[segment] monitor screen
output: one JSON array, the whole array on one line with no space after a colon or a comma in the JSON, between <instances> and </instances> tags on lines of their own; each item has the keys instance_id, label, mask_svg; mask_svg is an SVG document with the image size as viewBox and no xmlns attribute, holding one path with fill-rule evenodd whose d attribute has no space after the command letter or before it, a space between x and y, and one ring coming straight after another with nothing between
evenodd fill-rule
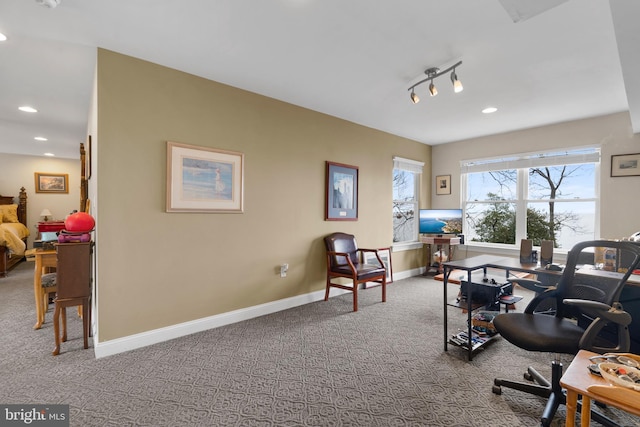
<instances>
[{"instance_id":1,"label":"monitor screen","mask_svg":"<svg viewBox=\"0 0 640 427\"><path fill-rule=\"evenodd\" d=\"M421 209L419 212L419 233L424 234L458 234L462 233L462 228L463 214L462 209Z\"/></svg>"}]
</instances>

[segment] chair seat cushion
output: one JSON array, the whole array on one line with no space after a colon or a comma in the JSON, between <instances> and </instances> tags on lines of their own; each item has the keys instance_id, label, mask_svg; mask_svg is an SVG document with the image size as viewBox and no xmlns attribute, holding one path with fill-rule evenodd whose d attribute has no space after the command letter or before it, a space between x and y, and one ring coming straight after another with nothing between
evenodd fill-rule
<instances>
[{"instance_id":1,"label":"chair seat cushion","mask_svg":"<svg viewBox=\"0 0 640 427\"><path fill-rule=\"evenodd\" d=\"M579 350L579 342L585 330L570 320L555 317L551 315L516 313L505 313L495 317L493 321L494 326L500 335L513 344L526 350L533 351L572 354L576 354Z\"/></svg>"},{"instance_id":2,"label":"chair seat cushion","mask_svg":"<svg viewBox=\"0 0 640 427\"><path fill-rule=\"evenodd\" d=\"M359 280L373 278L386 275L385 269L377 265L358 263L360 264L355 264L357 276ZM348 265L341 265L343 266L338 266L331 269L332 272L348 276L352 276L352 271Z\"/></svg>"},{"instance_id":3,"label":"chair seat cushion","mask_svg":"<svg viewBox=\"0 0 640 427\"><path fill-rule=\"evenodd\" d=\"M41 279L41 283L42 287L53 287L57 285L57 274L55 273L50 273L42 275Z\"/></svg>"}]
</instances>

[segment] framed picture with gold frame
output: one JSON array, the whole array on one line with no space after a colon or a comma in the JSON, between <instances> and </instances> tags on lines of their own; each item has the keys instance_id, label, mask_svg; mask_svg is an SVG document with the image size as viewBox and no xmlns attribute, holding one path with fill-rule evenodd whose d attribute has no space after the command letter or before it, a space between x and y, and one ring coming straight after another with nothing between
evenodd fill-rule
<instances>
[{"instance_id":1,"label":"framed picture with gold frame","mask_svg":"<svg viewBox=\"0 0 640 427\"><path fill-rule=\"evenodd\" d=\"M35 185L36 193L52 193L67 194L69 193L68 180L68 174L45 173L41 172L35 172Z\"/></svg>"}]
</instances>

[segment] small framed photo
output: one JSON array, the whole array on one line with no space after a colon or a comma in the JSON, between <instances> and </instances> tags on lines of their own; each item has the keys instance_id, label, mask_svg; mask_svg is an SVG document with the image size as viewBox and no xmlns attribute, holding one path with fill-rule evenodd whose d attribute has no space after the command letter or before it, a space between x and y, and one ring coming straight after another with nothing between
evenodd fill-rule
<instances>
[{"instance_id":1,"label":"small framed photo","mask_svg":"<svg viewBox=\"0 0 640 427\"><path fill-rule=\"evenodd\" d=\"M166 212L198 212L243 213L243 179L244 155L240 153L167 141Z\"/></svg>"},{"instance_id":2,"label":"small framed photo","mask_svg":"<svg viewBox=\"0 0 640 427\"><path fill-rule=\"evenodd\" d=\"M36 193L52 193L67 194L69 193L68 180L68 174L45 173L39 172L35 172L35 183Z\"/></svg>"},{"instance_id":3,"label":"small framed photo","mask_svg":"<svg viewBox=\"0 0 640 427\"><path fill-rule=\"evenodd\" d=\"M616 155L612 155L611 160L611 177L636 176L640 176L640 153L634 153L636 154Z\"/></svg>"},{"instance_id":4,"label":"small framed photo","mask_svg":"<svg viewBox=\"0 0 640 427\"><path fill-rule=\"evenodd\" d=\"M356 221L358 217L358 167L349 165L326 161L326 168L325 209L325 220L330 221Z\"/></svg>"},{"instance_id":5,"label":"small framed photo","mask_svg":"<svg viewBox=\"0 0 640 427\"><path fill-rule=\"evenodd\" d=\"M436 195L447 195L451 194L451 175L440 175L436 177Z\"/></svg>"},{"instance_id":6,"label":"small framed photo","mask_svg":"<svg viewBox=\"0 0 640 427\"><path fill-rule=\"evenodd\" d=\"M391 255L391 248L382 248L378 250L378 254L386 270L386 283L388 284L393 282L393 277ZM378 262L377 258L373 252L363 252L363 262L366 264L373 264L377 266ZM380 285L380 283L374 282L365 282L365 288L367 288Z\"/></svg>"}]
</instances>

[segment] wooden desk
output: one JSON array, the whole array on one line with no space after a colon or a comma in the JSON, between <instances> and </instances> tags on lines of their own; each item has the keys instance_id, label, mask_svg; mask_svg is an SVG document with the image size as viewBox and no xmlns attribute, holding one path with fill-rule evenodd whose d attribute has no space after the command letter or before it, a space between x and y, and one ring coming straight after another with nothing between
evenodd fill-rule
<instances>
[{"instance_id":1,"label":"wooden desk","mask_svg":"<svg viewBox=\"0 0 640 427\"><path fill-rule=\"evenodd\" d=\"M566 427L574 427L577 408L578 395L582 395L581 427L586 427L590 426L591 398L600 402L623 410L634 415L640 416L640 400L638 396L638 392L620 387L612 386L604 379L589 372L588 367L591 363L588 358L598 353L581 350L576 356L562 377L560 383L567 391L567 410Z\"/></svg>"},{"instance_id":2,"label":"wooden desk","mask_svg":"<svg viewBox=\"0 0 640 427\"><path fill-rule=\"evenodd\" d=\"M34 285L34 294L36 306L36 316L37 320L34 329L40 329L44 322L45 314L48 308L45 304L42 296L41 285L41 278L44 268L49 267L56 267L57 263L57 255L56 250L36 250L34 256L35 254Z\"/></svg>"}]
</instances>

